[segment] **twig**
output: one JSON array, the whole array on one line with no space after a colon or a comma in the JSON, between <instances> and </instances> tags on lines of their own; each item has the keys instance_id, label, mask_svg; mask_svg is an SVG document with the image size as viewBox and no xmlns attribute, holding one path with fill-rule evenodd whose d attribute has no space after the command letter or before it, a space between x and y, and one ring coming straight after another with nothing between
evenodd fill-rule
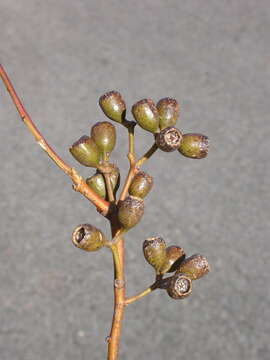
<instances>
[{"instance_id":1,"label":"twig","mask_svg":"<svg viewBox=\"0 0 270 360\"><path fill-rule=\"evenodd\" d=\"M150 286L141 292L131 297L125 299L125 305L128 305L132 303L149 294L156 289L159 288L160 282L162 279L162 275L157 275L155 282Z\"/></svg>"},{"instance_id":2,"label":"twig","mask_svg":"<svg viewBox=\"0 0 270 360\"><path fill-rule=\"evenodd\" d=\"M127 122L123 124L128 128L129 148L128 154L127 156L129 160L130 166L129 171L127 176L121 193L119 199L121 201L125 199L131 182L133 178L136 173L135 161L134 142L134 129L136 125L136 123L135 122L131 122L125 121Z\"/></svg>"},{"instance_id":3,"label":"twig","mask_svg":"<svg viewBox=\"0 0 270 360\"><path fill-rule=\"evenodd\" d=\"M136 162L135 166L137 169L141 169L140 168L143 164L145 162L155 153L158 148L155 142L148 151Z\"/></svg>"},{"instance_id":4,"label":"twig","mask_svg":"<svg viewBox=\"0 0 270 360\"><path fill-rule=\"evenodd\" d=\"M57 166L69 176L74 184L73 188L82 194L96 206L98 211L105 215L107 214L109 207L108 202L99 197L96 193L92 191L84 181L81 176L77 173L75 169L66 164L56 153L50 146L46 141L42 135L34 124L29 115L26 111L15 90L2 65L0 63L0 75L11 97L13 102L17 109L18 113L30 132L34 137L36 141L47 154L56 164Z\"/></svg>"}]
</instances>

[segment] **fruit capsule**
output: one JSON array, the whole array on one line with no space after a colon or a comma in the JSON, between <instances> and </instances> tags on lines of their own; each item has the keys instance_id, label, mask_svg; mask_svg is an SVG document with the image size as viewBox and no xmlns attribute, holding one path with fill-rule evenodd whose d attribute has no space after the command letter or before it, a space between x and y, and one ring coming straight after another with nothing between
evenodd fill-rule
<instances>
[{"instance_id":1,"label":"fruit capsule","mask_svg":"<svg viewBox=\"0 0 270 360\"><path fill-rule=\"evenodd\" d=\"M125 200L119 202L118 211L118 217L119 221L124 228L128 230L129 229L135 226L140 220L143 215L144 211L144 201L141 199L137 197L132 196L128 196Z\"/></svg>"},{"instance_id":2,"label":"fruit capsule","mask_svg":"<svg viewBox=\"0 0 270 360\"><path fill-rule=\"evenodd\" d=\"M159 128L162 130L167 127L175 125L179 116L179 106L178 102L174 99L166 97L158 101L157 106L158 111L160 120L159 121Z\"/></svg>"},{"instance_id":3,"label":"fruit capsule","mask_svg":"<svg viewBox=\"0 0 270 360\"><path fill-rule=\"evenodd\" d=\"M82 224L75 228L72 235L72 241L75 246L83 250L88 251L96 251L98 250L105 245L106 241L105 237L101 231L93 226L89 224Z\"/></svg>"},{"instance_id":4,"label":"fruit capsule","mask_svg":"<svg viewBox=\"0 0 270 360\"><path fill-rule=\"evenodd\" d=\"M173 245L166 248L166 259L162 267L161 271L163 274L168 272L172 272L176 271L180 264L184 259L185 257L185 253L183 249L181 247Z\"/></svg>"},{"instance_id":5,"label":"fruit capsule","mask_svg":"<svg viewBox=\"0 0 270 360\"><path fill-rule=\"evenodd\" d=\"M153 178L149 175L143 171L139 171L134 177L129 188L129 194L136 197L143 198L148 194L151 189L153 185Z\"/></svg>"},{"instance_id":6,"label":"fruit capsule","mask_svg":"<svg viewBox=\"0 0 270 360\"><path fill-rule=\"evenodd\" d=\"M158 147L163 151L167 152L171 152L179 148L182 138L182 134L177 128L173 127L167 127L159 132L159 133L155 134L155 141Z\"/></svg>"},{"instance_id":7,"label":"fruit capsule","mask_svg":"<svg viewBox=\"0 0 270 360\"><path fill-rule=\"evenodd\" d=\"M110 91L101 96L99 100L99 104L105 115L112 120L118 122L118 123L122 123L125 118L126 110L126 106L124 101L120 93L116 91Z\"/></svg>"},{"instance_id":8,"label":"fruit capsule","mask_svg":"<svg viewBox=\"0 0 270 360\"><path fill-rule=\"evenodd\" d=\"M190 257L184 260L180 265L176 272L176 274L181 273L183 273L187 275L191 280L195 280L200 278L206 274L210 271L210 267L208 262L206 258L204 256L197 254L195 254Z\"/></svg>"},{"instance_id":9,"label":"fruit capsule","mask_svg":"<svg viewBox=\"0 0 270 360\"><path fill-rule=\"evenodd\" d=\"M101 153L109 155L111 153L115 146L116 140L116 131L114 126L109 122L105 121L103 122L99 122L94 125L91 129L91 138L94 140L98 147Z\"/></svg>"},{"instance_id":10,"label":"fruit capsule","mask_svg":"<svg viewBox=\"0 0 270 360\"><path fill-rule=\"evenodd\" d=\"M105 180L103 174L98 171L96 171L98 172L94 175L86 179L86 182L89 187L98 195L104 199L108 200L106 186ZM120 176L118 167L114 167L110 175L110 179L114 195L116 195L116 193L118 189L120 181Z\"/></svg>"},{"instance_id":11,"label":"fruit capsule","mask_svg":"<svg viewBox=\"0 0 270 360\"><path fill-rule=\"evenodd\" d=\"M184 274L178 274L173 276L172 276L170 280L167 288L167 292L170 297L176 300L185 298L186 297L190 295L192 291L192 280Z\"/></svg>"},{"instance_id":12,"label":"fruit capsule","mask_svg":"<svg viewBox=\"0 0 270 360\"><path fill-rule=\"evenodd\" d=\"M77 161L83 165L89 167L97 167L100 161L101 155L101 154L95 142L89 137L84 135L69 148L70 152Z\"/></svg>"},{"instance_id":13,"label":"fruit capsule","mask_svg":"<svg viewBox=\"0 0 270 360\"><path fill-rule=\"evenodd\" d=\"M199 159L205 158L207 156L209 148L209 140L207 136L201 134L191 133L187 133L189 134L184 134L180 145L178 151L183 155L190 158Z\"/></svg>"},{"instance_id":14,"label":"fruit capsule","mask_svg":"<svg viewBox=\"0 0 270 360\"><path fill-rule=\"evenodd\" d=\"M158 274L159 274L166 259L166 244L162 237L153 237L152 238L148 238L144 241L143 246L143 250L144 256L146 260L150 265L154 267L157 273Z\"/></svg>"},{"instance_id":15,"label":"fruit capsule","mask_svg":"<svg viewBox=\"0 0 270 360\"><path fill-rule=\"evenodd\" d=\"M158 130L159 124L159 116L158 111L154 103L151 99L144 99L139 101L132 106L132 113L136 121L143 129L148 131L152 133L154 133Z\"/></svg>"}]
</instances>

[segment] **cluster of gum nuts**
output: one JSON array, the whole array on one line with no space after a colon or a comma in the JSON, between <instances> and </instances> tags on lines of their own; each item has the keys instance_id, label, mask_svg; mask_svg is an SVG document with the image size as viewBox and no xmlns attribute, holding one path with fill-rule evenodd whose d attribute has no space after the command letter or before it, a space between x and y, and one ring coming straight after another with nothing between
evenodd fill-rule
<instances>
[{"instance_id":1,"label":"cluster of gum nuts","mask_svg":"<svg viewBox=\"0 0 270 360\"><path fill-rule=\"evenodd\" d=\"M179 105L175 99L163 98L156 104L150 99L144 99L137 102L132 106L132 112L135 122L143 129L153 134L156 146L162 151L169 152L177 150L184 156L195 159L201 159L207 156L209 143L207 136L196 133L183 134L175 125L179 116ZM107 190L106 181L110 181L114 199L119 186L120 180L119 168L109 162L111 153L116 145L116 131L114 125L109 122L105 121L96 123L91 129L90 136L84 135L70 147L70 152L77 161L85 166L95 168L97 173L86 179L87 185L98 195L103 199L110 201L110 197ZM146 239L143 245L143 251L146 259L155 269L157 276L174 271L174 275L160 282L160 288L165 288L170 296L175 299L180 299L190 295L192 288L192 281L201 277L209 271L209 266L206 258L200 255L194 255L186 259L183 249L177 246L166 247L164 240L159 237ZM129 194L124 200L115 202L118 220L125 231L135 226L140 220L144 212L144 198L149 192L153 185L153 177L142 171L138 171L132 180L128 190ZM107 240L100 230L89 224L81 224L73 231L72 240L75 246L86 251L95 251L107 245ZM126 120L126 106L121 94L115 91L111 91L101 96L99 100L99 104L105 115L110 119L125 126L132 123ZM105 179L104 172L109 176Z\"/></svg>"}]
</instances>

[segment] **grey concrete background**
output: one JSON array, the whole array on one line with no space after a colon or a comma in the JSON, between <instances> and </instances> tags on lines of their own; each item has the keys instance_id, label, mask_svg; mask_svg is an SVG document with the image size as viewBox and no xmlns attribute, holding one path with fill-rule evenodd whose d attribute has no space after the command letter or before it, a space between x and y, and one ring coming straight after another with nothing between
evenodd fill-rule
<instances>
[{"instance_id":1,"label":"grey concrete background","mask_svg":"<svg viewBox=\"0 0 270 360\"><path fill-rule=\"evenodd\" d=\"M85 177L90 169L81 169L69 155L68 148L78 137L88 132L91 125L104 118L97 104L98 97L107 90L120 90L129 106L141 98L152 97L155 101L165 96L175 97L180 102L182 110L179 126L184 132L195 131L205 133L212 139L209 157L201 161L193 161L174 154L158 153L145 168L155 177L155 187L147 199L145 215L140 225L130 231L127 241L127 291L130 296L152 282L153 272L142 257L141 246L145 236L161 235L171 244L182 245L188 254L204 253L213 267L211 274L194 285L193 295L182 302L172 301L164 292L156 292L128 308L125 315L120 358L130 360L136 359L163 360L167 358L201 360L234 359L265 360L270 358L269 214L270 58L270 5L268 0L205 1L193 0L101 1L0 0L1 37L0 57L32 117L48 141L66 161L78 168ZM106 359L105 339L109 332L112 309L112 265L110 252L106 250L86 255L71 245L70 234L79 223L88 222L109 231L106 221L78 194L72 191L70 182L36 145L19 118L4 88L1 83L0 110L1 206L0 275L0 360ZM118 128L118 144L113 156L125 174L127 164L126 153L127 140L124 129ZM142 154L152 141L151 136L138 129L136 143L137 153Z\"/></svg>"}]
</instances>

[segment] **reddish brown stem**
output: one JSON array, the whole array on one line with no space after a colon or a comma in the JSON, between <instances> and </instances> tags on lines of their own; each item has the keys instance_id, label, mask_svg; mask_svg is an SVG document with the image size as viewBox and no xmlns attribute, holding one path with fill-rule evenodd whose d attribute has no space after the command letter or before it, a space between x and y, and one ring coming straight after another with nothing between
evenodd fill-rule
<instances>
[{"instance_id":1,"label":"reddish brown stem","mask_svg":"<svg viewBox=\"0 0 270 360\"><path fill-rule=\"evenodd\" d=\"M30 132L34 137L37 142L41 147L47 154L56 164L56 165L70 177L74 184L73 188L82 194L96 206L98 211L105 215L107 214L109 207L108 202L99 197L96 193L91 190L74 168L71 167L62 160L50 146L35 125L32 120L30 116L25 109L16 92L11 82L2 65L0 63L0 75L11 97L13 102L17 109L18 113Z\"/></svg>"}]
</instances>

